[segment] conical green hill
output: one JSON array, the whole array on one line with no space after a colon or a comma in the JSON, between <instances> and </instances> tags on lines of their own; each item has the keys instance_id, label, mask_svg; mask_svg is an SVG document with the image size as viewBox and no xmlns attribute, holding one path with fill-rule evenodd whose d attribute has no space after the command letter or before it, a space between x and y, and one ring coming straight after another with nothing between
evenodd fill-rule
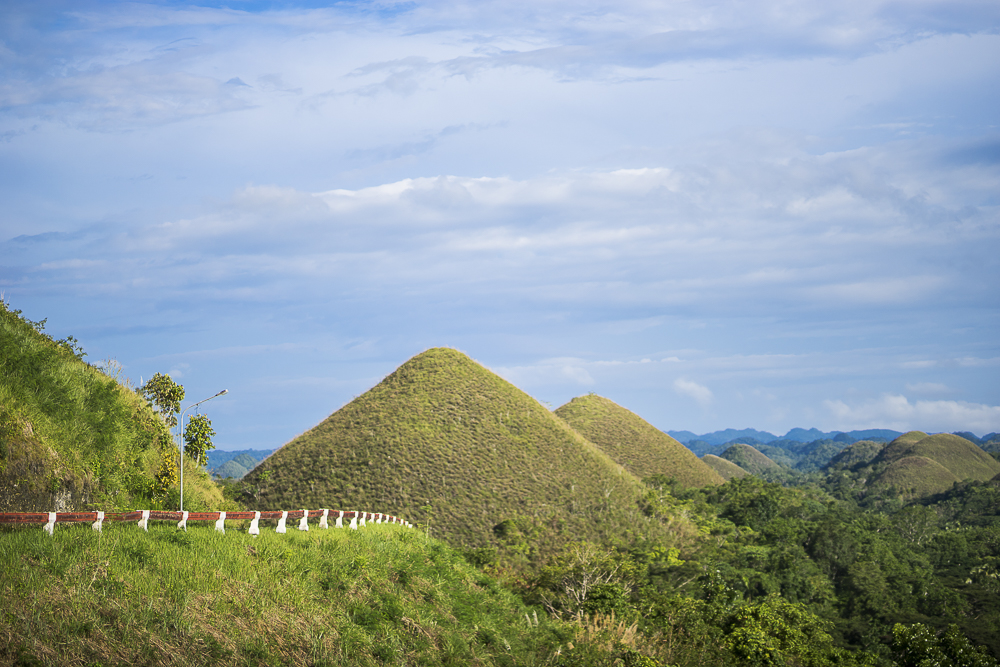
<instances>
[{"instance_id":1,"label":"conical green hill","mask_svg":"<svg viewBox=\"0 0 1000 667\"><path fill-rule=\"evenodd\" d=\"M830 460L824 468L828 471L837 470L854 470L872 462L875 458L887 445L867 440L862 440L849 445Z\"/></svg>"},{"instance_id":2,"label":"conical green hill","mask_svg":"<svg viewBox=\"0 0 1000 667\"><path fill-rule=\"evenodd\" d=\"M915 443L924 438L928 437L928 434L920 431L911 431L901 435L894 440L893 440L891 444L910 444Z\"/></svg>"},{"instance_id":3,"label":"conical green hill","mask_svg":"<svg viewBox=\"0 0 1000 667\"><path fill-rule=\"evenodd\" d=\"M557 416L631 472L641 478L659 474L675 478L686 487L699 487L724 483L724 479L679 442L628 410L607 399L594 394L574 398L554 412Z\"/></svg>"},{"instance_id":4,"label":"conical green hill","mask_svg":"<svg viewBox=\"0 0 1000 667\"><path fill-rule=\"evenodd\" d=\"M870 486L877 489L894 488L907 497L914 496L919 497L941 492L951 488L955 482L961 481L956 475L934 460L923 456L905 456L894 461L880 474L871 482Z\"/></svg>"},{"instance_id":5,"label":"conical green hill","mask_svg":"<svg viewBox=\"0 0 1000 667\"><path fill-rule=\"evenodd\" d=\"M960 480L970 479L980 481L987 481L1000 472L1000 463L973 443L959 436L945 433L928 435L917 432L911 432L897 438L884 449L876 459L876 463L881 462L893 463L907 457L925 457L934 461L944 467Z\"/></svg>"},{"instance_id":6,"label":"conical green hill","mask_svg":"<svg viewBox=\"0 0 1000 667\"><path fill-rule=\"evenodd\" d=\"M734 444L721 454L722 458L734 463L747 472L756 476L761 476L769 472L780 469L779 465L755 448L745 444Z\"/></svg>"},{"instance_id":7,"label":"conical green hill","mask_svg":"<svg viewBox=\"0 0 1000 667\"><path fill-rule=\"evenodd\" d=\"M701 459L704 463L710 467L726 481L735 478L741 478L749 475L749 473L736 464L730 461L711 454L706 454Z\"/></svg>"},{"instance_id":8,"label":"conical green hill","mask_svg":"<svg viewBox=\"0 0 1000 667\"><path fill-rule=\"evenodd\" d=\"M506 520L530 518L549 527L539 539L556 543L579 539L597 540L634 533L663 535L663 523L646 517L637 509L645 488L636 478L526 394L457 350L434 348L412 358L374 387L274 453L244 478L256 506L264 509L317 508L354 509L388 513L431 526L431 532L455 544L482 545L494 540L494 528Z\"/></svg>"}]
</instances>

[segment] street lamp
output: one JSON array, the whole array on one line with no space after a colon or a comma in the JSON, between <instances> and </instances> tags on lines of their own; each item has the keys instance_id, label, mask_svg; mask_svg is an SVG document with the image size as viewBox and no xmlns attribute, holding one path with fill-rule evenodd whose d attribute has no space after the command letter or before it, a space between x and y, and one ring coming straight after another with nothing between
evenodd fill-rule
<instances>
[{"instance_id":1,"label":"street lamp","mask_svg":"<svg viewBox=\"0 0 1000 667\"><path fill-rule=\"evenodd\" d=\"M180 511L183 512L183 495L184 443L184 434L183 423L186 412L209 400L228 393L228 390L225 389L210 397L189 406L182 413L180 420L180 439L179 437L180 446Z\"/></svg>"}]
</instances>

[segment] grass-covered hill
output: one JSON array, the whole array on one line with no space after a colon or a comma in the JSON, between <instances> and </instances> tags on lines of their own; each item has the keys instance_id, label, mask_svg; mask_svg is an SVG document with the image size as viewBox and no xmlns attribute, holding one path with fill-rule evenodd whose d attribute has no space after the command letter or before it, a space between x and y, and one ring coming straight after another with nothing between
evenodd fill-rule
<instances>
[{"instance_id":1,"label":"grass-covered hill","mask_svg":"<svg viewBox=\"0 0 1000 667\"><path fill-rule=\"evenodd\" d=\"M82 352L72 337L58 342L44 332L44 322L32 322L0 300L0 511L67 511L91 505L106 510L152 506L158 491L155 478L165 451L177 452L164 424L140 396L123 381L82 361ZM202 506L221 500L221 494L209 484L200 484L192 477L190 494L194 503Z\"/></svg>"},{"instance_id":2,"label":"grass-covered hill","mask_svg":"<svg viewBox=\"0 0 1000 667\"><path fill-rule=\"evenodd\" d=\"M720 457L737 465L745 471L753 475L760 477L776 474L782 470L781 466L753 447L745 444L735 444L722 453Z\"/></svg>"},{"instance_id":3,"label":"grass-covered hill","mask_svg":"<svg viewBox=\"0 0 1000 667\"><path fill-rule=\"evenodd\" d=\"M725 482L719 474L699 459L688 449L667 434L657 429L635 414L607 399L594 394L574 398L554 412L579 433L599 447L613 459L640 478L662 475L674 478L686 487L701 487Z\"/></svg>"},{"instance_id":4,"label":"grass-covered hill","mask_svg":"<svg viewBox=\"0 0 1000 667\"><path fill-rule=\"evenodd\" d=\"M573 539L605 540L652 531L663 537L664 525L637 510L647 490L639 480L532 398L459 351L437 347L413 357L375 387L337 411L314 428L286 444L244 478L243 487L249 491L247 502L258 507L344 507L405 514L409 520L431 525L431 532L456 544L485 545L497 535L508 538L543 522L536 544ZM684 532L685 522L674 528Z\"/></svg>"},{"instance_id":5,"label":"grass-covered hill","mask_svg":"<svg viewBox=\"0 0 1000 667\"><path fill-rule=\"evenodd\" d=\"M710 454L706 454L700 459L711 468L727 482L731 479L744 477L750 474L735 463L717 456Z\"/></svg>"},{"instance_id":6,"label":"grass-covered hill","mask_svg":"<svg viewBox=\"0 0 1000 667\"><path fill-rule=\"evenodd\" d=\"M871 483L874 488L896 488L920 496L941 492L951 487L954 482L963 480L986 481L1000 474L1000 463L973 443L959 436L945 433L930 435L920 432L910 432L901 436L880 451L872 462L873 467L882 470Z\"/></svg>"},{"instance_id":7,"label":"grass-covered hill","mask_svg":"<svg viewBox=\"0 0 1000 667\"><path fill-rule=\"evenodd\" d=\"M826 471L845 470L855 470L863 466L870 464L887 445L882 443L866 440L854 443L845 448L830 460L825 467Z\"/></svg>"},{"instance_id":8,"label":"grass-covered hill","mask_svg":"<svg viewBox=\"0 0 1000 667\"><path fill-rule=\"evenodd\" d=\"M944 491L952 487L954 483L961 481L959 477L933 459L922 456L905 456L892 462L871 481L870 489L896 489L903 497L918 496L925 496Z\"/></svg>"}]
</instances>

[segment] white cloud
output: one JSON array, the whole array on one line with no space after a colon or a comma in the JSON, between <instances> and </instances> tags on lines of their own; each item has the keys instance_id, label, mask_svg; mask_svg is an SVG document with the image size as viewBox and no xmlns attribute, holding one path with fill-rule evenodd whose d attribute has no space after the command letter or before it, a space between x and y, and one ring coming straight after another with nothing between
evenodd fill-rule
<instances>
[{"instance_id":1,"label":"white cloud","mask_svg":"<svg viewBox=\"0 0 1000 667\"><path fill-rule=\"evenodd\" d=\"M907 391L915 394L928 395L945 395L950 394L954 391L946 385L941 383L931 382L920 382L916 383L907 383L905 387Z\"/></svg>"},{"instance_id":2,"label":"white cloud","mask_svg":"<svg viewBox=\"0 0 1000 667\"><path fill-rule=\"evenodd\" d=\"M545 358L532 365L527 365L491 368L495 372L517 386L554 384L566 380L578 385L588 386L594 384L594 380L586 368L589 363L580 358L566 357Z\"/></svg>"},{"instance_id":3,"label":"white cloud","mask_svg":"<svg viewBox=\"0 0 1000 667\"><path fill-rule=\"evenodd\" d=\"M927 432L949 432L965 430L981 434L1000 430L1000 407L975 403L946 400L920 400L913 402L903 395L887 394L878 399L852 405L840 400L828 400L823 403L832 416L839 429L890 428L903 431L916 430Z\"/></svg>"},{"instance_id":4,"label":"white cloud","mask_svg":"<svg viewBox=\"0 0 1000 667\"><path fill-rule=\"evenodd\" d=\"M713 392L708 388L695 382L687 380L683 378L677 378L673 384L675 391L679 394L692 398L703 408L708 408L712 403L714 399Z\"/></svg>"}]
</instances>

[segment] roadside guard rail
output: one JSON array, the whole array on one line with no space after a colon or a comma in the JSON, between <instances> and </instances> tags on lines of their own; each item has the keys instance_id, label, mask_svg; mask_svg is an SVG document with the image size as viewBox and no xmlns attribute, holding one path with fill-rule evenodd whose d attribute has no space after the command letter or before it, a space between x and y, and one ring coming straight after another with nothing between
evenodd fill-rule
<instances>
[{"instance_id":1,"label":"roadside guard rail","mask_svg":"<svg viewBox=\"0 0 1000 667\"><path fill-rule=\"evenodd\" d=\"M0 513L0 524L44 524L43 529L52 536L56 523L91 523L94 530L100 532L105 521L137 521L140 528L147 531L149 520L177 521L177 528L187 530L187 521L215 521L215 531L225 533L225 521L230 520L250 520L248 533L255 536L260 534L260 519L277 520L276 533L285 533L287 520L299 519L298 530L309 531L309 518L318 518L318 528L329 529L329 520L334 520L334 527L356 529L370 523L381 523L399 524L412 528L412 524L398 517L380 513L323 509L319 510L303 510L289 511L267 511L203 512L144 510L116 513L106 513L102 511L72 512L40 512Z\"/></svg>"}]
</instances>

